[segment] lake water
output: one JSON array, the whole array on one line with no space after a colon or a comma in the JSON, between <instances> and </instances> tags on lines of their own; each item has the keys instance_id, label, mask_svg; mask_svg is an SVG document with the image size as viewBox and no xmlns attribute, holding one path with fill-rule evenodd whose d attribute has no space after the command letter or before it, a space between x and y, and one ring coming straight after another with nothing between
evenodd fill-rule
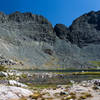
<instances>
[{"instance_id":1,"label":"lake water","mask_svg":"<svg viewBox=\"0 0 100 100\"><path fill-rule=\"evenodd\" d=\"M55 76L55 73L62 72L60 73L65 73L70 72L68 73L75 72L82 72L78 70L71 71L73 70L68 70L70 71L66 70L58 70L60 71L53 70L49 71L51 70L26 70L28 71L24 70L23 72L26 72L34 74L30 77L27 78L29 79L21 79L20 81L25 83L26 81L26 83L37 84L57 84L55 85L60 84L67 84L70 80L74 80L74 81L78 82L86 80L99 79L100 79L100 75L76 75L62 74L56 74ZM51 73L52 75L52 77L51 77L46 73ZM93 71L95 72L99 71L98 69L97 71Z\"/></svg>"}]
</instances>

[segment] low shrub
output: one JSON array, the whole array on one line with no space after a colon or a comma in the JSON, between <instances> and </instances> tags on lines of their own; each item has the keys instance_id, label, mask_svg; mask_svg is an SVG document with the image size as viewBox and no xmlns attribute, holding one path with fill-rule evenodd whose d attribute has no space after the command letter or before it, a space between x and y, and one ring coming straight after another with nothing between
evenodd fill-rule
<instances>
[{"instance_id":1,"label":"low shrub","mask_svg":"<svg viewBox=\"0 0 100 100\"><path fill-rule=\"evenodd\" d=\"M4 67L6 66L0 65L0 71L7 71L8 68Z\"/></svg>"},{"instance_id":2,"label":"low shrub","mask_svg":"<svg viewBox=\"0 0 100 100\"><path fill-rule=\"evenodd\" d=\"M33 99L37 99L41 97L42 95L41 94L37 92L38 93L33 93L33 95L30 95L30 98Z\"/></svg>"}]
</instances>

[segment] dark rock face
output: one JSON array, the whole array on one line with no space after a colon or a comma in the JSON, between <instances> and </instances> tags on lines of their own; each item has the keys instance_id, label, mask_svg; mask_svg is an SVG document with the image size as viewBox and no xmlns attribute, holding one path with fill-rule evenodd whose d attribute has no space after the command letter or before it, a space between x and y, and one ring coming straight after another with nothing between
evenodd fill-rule
<instances>
[{"instance_id":1,"label":"dark rock face","mask_svg":"<svg viewBox=\"0 0 100 100\"><path fill-rule=\"evenodd\" d=\"M20 38L24 40L28 38L33 40L40 41L45 41L52 44L55 40L56 35L55 34L53 31L53 28L51 24L47 19L42 16L34 15L31 13L25 13L15 12L15 13L8 15L6 15L2 13L1 12L0 17L1 27L6 29L7 30L14 31L13 34L15 31L15 30L20 32L17 34L16 35ZM20 44L20 40L19 42L18 38L16 38L17 40L16 39L16 44L18 45ZM11 41L13 39L8 39L11 40L9 41L14 43L14 41ZM2 37L5 38L5 37L6 36ZM8 38L10 38L9 35Z\"/></svg>"},{"instance_id":2,"label":"dark rock face","mask_svg":"<svg viewBox=\"0 0 100 100\"><path fill-rule=\"evenodd\" d=\"M58 30L56 27L55 25L56 30L55 28L55 30L58 35L59 33L62 29L66 35L65 34L63 37L64 37L66 38L71 42L71 43L76 44L80 47L86 46L90 44L99 44L100 42L100 10L99 12L95 12L93 11L87 14L84 14L84 15L76 19L69 28L69 30L66 26L66 29L64 25L63 28L61 25L59 29L60 29L60 30L58 33L57 29ZM70 36L67 38L65 35ZM67 31L70 30L69 32ZM63 33L62 31L61 33Z\"/></svg>"},{"instance_id":3,"label":"dark rock face","mask_svg":"<svg viewBox=\"0 0 100 100\"><path fill-rule=\"evenodd\" d=\"M66 27L66 26L62 24L58 24L53 28L51 24L47 19L42 16L36 15L31 14L33 13L24 13L16 12L12 14L8 15L4 14L5 13L0 13L0 54L8 57L9 58L15 58L20 60L26 64L30 65L31 67L38 68L53 68L65 68L69 67L80 68L90 68L95 67L94 65L89 62L99 61L100 59L100 11L96 12L93 11L91 12L83 15L75 20L70 27Z\"/></svg>"},{"instance_id":4,"label":"dark rock face","mask_svg":"<svg viewBox=\"0 0 100 100\"><path fill-rule=\"evenodd\" d=\"M72 26L70 28L71 32L70 36L74 38L72 38L72 43L75 43L79 45L80 46L84 46L92 43L93 44L99 44L100 42L100 28L99 30L100 24L100 12L95 12L97 13L93 12L91 12L89 13L84 15L79 18L73 22Z\"/></svg>"},{"instance_id":5,"label":"dark rock face","mask_svg":"<svg viewBox=\"0 0 100 100\"><path fill-rule=\"evenodd\" d=\"M60 57L60 59L64 59L62 60L64 61L68 64L70 61L69 67L73 62L73 65L79 66L83 68L87 68L92 66L93 65L88 62L97 61L99 61L100 57L99 53L100 47L100 11L96 12L92 11L92 12L85 14L81 16L74 21L73 21L72 25L68 28L65 26L60 24L56 25L54 29L56 33L57 36L61 39L66 41L66 43L61 43L63 44L59 46L62 46L64 48L62 53L64 57ZM66 47L66 45L67 43L68 44L68 42L72 43ZM68 52L65 52L65 50L67 51L69 48L69 51ZM75 47L73 47L73 45L78 45ZM62 50L60 47L59 49L59 53L61 49ZM69 57L70 55L70 59L69 61ZM75 54L76 52L76 56ZM68 66L67 64L66 66Z\"/></svg>"},{"instance_id":6,"label":"dark rock face","mask_svg":"<svg viewBox=\"0 0 100 100\"><path fill-rule=\"evenodd\" d=\"M55 28L54 26L54 31L55 31L57 36L61 39L67 40L69 35L70 30L64 25L62 24L56 24Z\"/></svg>"}]
</instances>

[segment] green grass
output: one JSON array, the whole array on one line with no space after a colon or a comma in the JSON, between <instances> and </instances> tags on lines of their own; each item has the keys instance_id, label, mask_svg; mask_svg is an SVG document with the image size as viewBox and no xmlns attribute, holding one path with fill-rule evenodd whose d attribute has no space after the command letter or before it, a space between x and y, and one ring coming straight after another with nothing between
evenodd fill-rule
<instances>
[{"instance_id":1,"label":"green grass","mask_svg":"<svg viewBox=\"0 0 100 100\"><path fill-rule=\"evenodd\" d=\"M99 68L100 66L100 61L90 61L88 62L97 68Z\"/></svg>"},{"instance_id":2,"label":"green grass","mask_svg":"<svg viewBox=\"0 0 100 100\"><path fill-rule=\"evenodd\" d=\"M73 68L65 68L67 69L63 68L57 69L59 68L53 69L33 69L29 68L31 69L16 69L14 70L25 71L48 71L49 72L50 71L55 72L53 71L57 72L58 70L58 72L65 71L84 71L82 70L87 71L91 71L92 70L97 71L99 69L95 68L88 68L90 69L87 68L83 69L79 68L81 69Z\"/></svg>"},{"instance_id":3,"label":"green grass","mask_svg":"<svg viewBox=\"0 0 100 100\"><path fill-rule=\"evenodd\" d=\"M54 84L49 84L51 85L47 84L41 85L43 84L39 85L38 84L36 85L37 84L33 85L35 84L26 83L26 85L28 85L30 89L39 89L52 88L56 88L58 86Z\"/></svg>"},{"instance_id":4,"label":"green grass","mask_svg":"<svg viewBox=\"0 0 100 100\"><path fill-rule=\"evenodd\" d=\"M74 75L100 75L100 72L73 72L75 73L71 73Z\"/></svg>"},{"instance_id":5,"label":"green grass","mask_svg":"<svg viewBox=\"0 0 100 100\"><path fill-rule=\"evenodd\" d=\"M78 100L83 100L84 99L91 98L93 96L91 94L86 92L87 93L82 93L82 95L80 96Z\"/></svg>"},{"instance_id":6,"label":"green grass","mask_svg":"<svg viewBox=\"0 0 100 100\"><path fill-rule=\"evenodd\" d=\"M36 85L33 87L42 89L49 88L56 88L56 85Z\"/></svg>"}]
</instances>

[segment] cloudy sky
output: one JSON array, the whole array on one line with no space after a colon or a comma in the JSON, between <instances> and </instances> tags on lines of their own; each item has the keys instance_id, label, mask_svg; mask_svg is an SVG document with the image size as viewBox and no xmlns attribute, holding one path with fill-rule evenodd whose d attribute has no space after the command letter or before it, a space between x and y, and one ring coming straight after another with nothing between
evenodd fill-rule
<instances>
[{"instance_id":1,"label":"cloudy sky","mask_svg":"<svg viewBox=\"0 0 100 100\"><path fill-rule=\"evenodd\" d=\"M96 11L100 10L100 0L0 0L0 11L5 12L3 13L9 14L16 11L25 12L32 12L33 14L37 14L45 16L50 22L54 25L58 23L61 23L66 25L69 26L75 18L79 17L79 16L92 10Z\"/></svg>"}]
</instances>

